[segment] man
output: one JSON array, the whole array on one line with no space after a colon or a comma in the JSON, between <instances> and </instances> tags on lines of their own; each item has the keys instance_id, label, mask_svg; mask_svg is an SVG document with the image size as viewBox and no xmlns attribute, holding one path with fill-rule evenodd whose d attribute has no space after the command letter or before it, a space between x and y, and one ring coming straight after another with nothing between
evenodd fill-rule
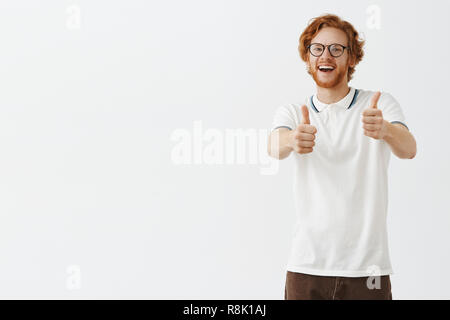
<instances>
[{"instance_id":1,"label":"man","mask_svg":"<svg viewBox=\"0 0 450 320\"><path fill-rule=\"evenodd\" d=\"M390 261L386 225L388 198L387 173L391 150L399 159L413 159L416 154L416 143L405 122L405 118L398 102L388 93L373 92L354 88L348 85L357 65L362 59L364 42L351 24L334 15L323 15L312 20L302 34L299 41L299 52L316 84L317 90L316 94L306 99L304 105L296 104L282 106L277 109L268 143L269 156L282 160L292 153L295 158L295 171L294 180L295 202L298 217L290 256L288 262L285 289L285 299L392 299L391 285L389 275L393 273Z\"/></svg>"}]
</instances>

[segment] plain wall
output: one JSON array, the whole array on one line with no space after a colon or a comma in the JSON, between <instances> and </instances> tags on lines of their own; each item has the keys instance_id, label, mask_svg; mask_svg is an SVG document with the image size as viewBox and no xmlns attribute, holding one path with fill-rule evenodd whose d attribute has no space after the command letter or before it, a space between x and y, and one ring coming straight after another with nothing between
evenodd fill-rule
<instances>
[{"instance_id":1,"label":"plain wall","mask_svg":"<svg viewBox=\"0 0 450 320\"><path fill-rule=\"evenodd\" d=\"M315 86L297 52L298 38L310 19L324 13L336 13L352 23L366 38L365 58L357 67L351 85L357 88L388 91L399 101L419 147L415 160L401 160L392 155L390 166L388 228L391 259L395 274L391 276L393 299L449 299L450 241L450 212L448 202L450 174L448 85L449 81L449 1L439 1L209 1L84 0L48 1L0 1L0 298L251 299L283 299L285 272L295 220L292 180L294 162L291 157L277 163L267 158L265 140L277 106L300 101L315 92ZM243 155L239 148L220 144L220 139L240 130L263 133L243 150L257 151L257 161L209 163L204 156L206 146L214 140L226 156ZM182 137L190 137L192 154L200 155L196 162L179 162L174 154ZM270 165L277 170L263 171Z\"/></svg>"}]
</instances>

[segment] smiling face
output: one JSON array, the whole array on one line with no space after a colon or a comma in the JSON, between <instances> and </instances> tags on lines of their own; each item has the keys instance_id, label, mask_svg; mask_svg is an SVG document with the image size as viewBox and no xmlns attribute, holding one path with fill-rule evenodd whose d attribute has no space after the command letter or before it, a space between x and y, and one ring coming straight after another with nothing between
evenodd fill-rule
<instances>
[{"instance_id":1,"label":"smiling face","mask_svg":"<svg viewBox=\"0 0 450 320\"><path fill-rule=\"evenodd\" d=\"M316 57L309 53L308 54L308 62L307 62L309 71L316 83L319 87L328 88L333 88L344 82L347 83L348 71L349 66L353 66L348 49L345 49L342 55L338 57L333 57L327 47L320 57ZM333 44L340 44L348 48L348 41L346 33L342 30L330 27L325 27L319 31L311 41L311 43L319 43L327 46Z\"/></svg>"}]
</instances>

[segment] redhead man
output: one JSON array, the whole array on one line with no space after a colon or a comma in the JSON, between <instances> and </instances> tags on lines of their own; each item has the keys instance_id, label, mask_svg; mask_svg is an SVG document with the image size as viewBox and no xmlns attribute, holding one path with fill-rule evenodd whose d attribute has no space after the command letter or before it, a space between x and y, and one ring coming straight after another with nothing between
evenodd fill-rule
<instances>
[{"instance_id":1,"label":"redhead man","mask_svg":"<svg viewBox=\"0 0 450 320\"><path fill-rule=\"evenodd\" d=\"M306 98L304 102L280 106L276 111L268 144L269 156L283 160L291 154L295 157L294 189L297 218L290 256L288 260L284 299L392 299L390 276L393 272L390 261L386 220L388 200L388 168L391 152L400 159L413 159L416 154L416 142L407 125L400 105L391 94L358 89L348 86L357 65L362 59L364 42L351 24L334 15L327 14L311 20L299 39L299 53L316 85L316 93Z\"/></svg>"}]
</instances>

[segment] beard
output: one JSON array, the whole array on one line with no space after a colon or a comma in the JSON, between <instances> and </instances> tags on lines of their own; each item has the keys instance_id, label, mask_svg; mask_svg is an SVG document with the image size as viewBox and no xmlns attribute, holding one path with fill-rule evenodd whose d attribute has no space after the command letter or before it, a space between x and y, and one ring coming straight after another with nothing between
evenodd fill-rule
<instances>
[{"instance_id":1,"label":"beard","mask_svg":"<svg viewBox=\"0 0 450 320\"><path fill-rule=\"evenodd\" d=\"M312 76L317 85L318 86L324 88L332 88L336 86L341 83L346 76L347 75L348 67L348 62L346 65L339 68L337 68L332 72L332 76L327 76L327 78L321 77L319 69L315 66L314 67L310 66L310 71L311 69L313 70L309 72ZM326 72L325 75L327 74Z\"/></svg>"}]
</instances>

